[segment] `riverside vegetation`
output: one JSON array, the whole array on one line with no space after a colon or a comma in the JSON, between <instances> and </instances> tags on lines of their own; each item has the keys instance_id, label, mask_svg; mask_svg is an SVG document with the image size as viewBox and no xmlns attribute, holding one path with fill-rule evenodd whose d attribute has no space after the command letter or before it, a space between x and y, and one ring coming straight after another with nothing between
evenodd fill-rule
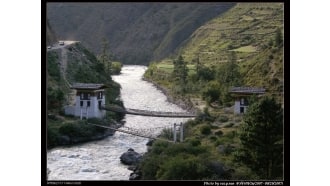
<instances>
[{"instance_id":1,"label":"riverside vegetation","mask_svg":"<svg viewBox=\"0 0 330 186\"><path fill-rule=\"evenodd\" d=\"M144 158L139 167L142 171L141 179L152 180L215 180L243 179L247 180L264 179L283 180L283 51L283 4L275 3L239 3L222 15L208 22L194 32L186 43L170 58L151 63L144 77L165 89L168 95L178 100L185 100L186 104L199 109L201 114L196 119L185 123L185 139L183 143L177 144L156 141ZM249 98L250 107L245 115L234 115L232 107L234 100L229 93L229 89L234 86L243 86L264 87L268 91L262 99L253 96Z\"/></svg>"}]
</instances>

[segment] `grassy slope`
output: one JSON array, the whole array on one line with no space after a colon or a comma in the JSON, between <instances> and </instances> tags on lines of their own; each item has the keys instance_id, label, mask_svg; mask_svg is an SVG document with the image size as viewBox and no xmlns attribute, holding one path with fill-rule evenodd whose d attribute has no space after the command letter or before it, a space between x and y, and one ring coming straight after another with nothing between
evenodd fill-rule
<instances>
[{"instance_id":1,"label":"grassy slope","mask_svg":"<svg viewBox=\"0 0 330 186\"><path fill-rule=\"evenodd\" d=\"M252 4L240 3L222 15L210 21L196 30L190 37L185 46L181 47L177 53L182 55L185 61L191 64L190 69L193 69L192 65L194 65L193 61L199 57L199 61L207 66L216 66L219 64L227 62L230 51L236 52L237 58L241 73L244 78L243 84L246 86L265 87L270 94L278 95L278 101L282 102L281 96L283 91L283 47L275 47L274 41L276 29L280 29L283 34L283 8L282 4L276 3L267 3L263 4L259 3ZM172 58L176 58L176 56L157 62L158 71L166 73L171 72ZM268 46L271 41L274 46ZM169 68L164 68L165 65Z\"/></svg>"},{"instance_id":2,"label":"grassy slope","mask_svg":"<svg viewBox=\"0 0 330 186\"><path fill-rule=\"evenodd\" d=\"M226 63L229 51L235 51L237 55L237 60L240 67L240 71L244 78L244 85L249 86L261 86L266 87L270 94L274 94L279 101L283 101L281 97L283 77L283 46L278 47L274 46L275 31L278 27L283 32L283 6L280 4L246 4L242 3L234 7L223 15L212 20L195 31L187 42L185 46L178 51L189 64L190 73L194 73L194 64L192 61L199 55L200 62L207 66L216 66L221 63ZM243 165L235 162L231 149L235 149L240 143L238 136L238 129L243 120L243 117L232 113L232 109L228 108L216 109L218 108L209 108L211 115L215 119L210 121L192 121L187 123L185 127L185 142L200 141L202 146L207 147L208 157L216 159L224 163L227 167L235 169L232 179L259 179L256 175ZM172 60L178 56L171 57L152 64L146 74L146 78L150 79L169 89L172 87L172 83L168 80L173 69ZM206 127L211 127L211 134L203 134L202 129ZM195 95L188 95L198 100L200 97L200 92L196 91ZM221 145L225 149L224 153L219 151ZM270 41L274 42L272 46L269 45Z\"/></svg>"},{"instance_id":3,"label":"grassy slope","mask_svg":"<svg viewBox=\"0 0 330 186\"><path fill-rule=\"evenodd\" d=\"M275 38L275 31L279 28L283 34L283 4L266 4L256 3L254 4L240 3L223 15L211 21L197 30L191 37L190 42L180 50L187 62L189 62L196 58L199 52L200 62L210 66L219 64L228 60L227 56L229 51L236 51L237 59L241 68L241 72L244 77L244 84L247 86L262 86L273 93L280 93L283 80L283 48L269 47L269 42Z\"/></svg>"}]
</instances>

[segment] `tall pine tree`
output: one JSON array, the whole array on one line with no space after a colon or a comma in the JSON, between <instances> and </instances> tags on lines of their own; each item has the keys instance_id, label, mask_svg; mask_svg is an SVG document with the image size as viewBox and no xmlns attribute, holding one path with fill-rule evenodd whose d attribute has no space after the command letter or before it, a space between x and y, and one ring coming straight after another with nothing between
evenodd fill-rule
<instances>
[{"instance_id":1,"label":"tall pine tree","mask_svg":"<svg viewBox=\"0 0 330 186\"><path fill-rule=\"evenodd\" d=\"M277 179L283 178L283 110L280 104L277 104L273 98L266 97L257 102L256 102L250 106L244 118L244 122L241 127L240 135L241 147L236 155L236 159L249 167L263 179Z\"/></svg>"},{"instance_id":2,"label":"tall pine tree","mask_svg":"<svg viewBox=\"0 0 330 186\"><path fill-rule=\"evenodd\" d=\"M180 85L185 85L187 82L188 73L188 69L186 63L181 55L180 55L177 60L174 60L173 63L174 64L173 77L174 77L176 81L178 81Z\"/></svg>"}]
</instances>

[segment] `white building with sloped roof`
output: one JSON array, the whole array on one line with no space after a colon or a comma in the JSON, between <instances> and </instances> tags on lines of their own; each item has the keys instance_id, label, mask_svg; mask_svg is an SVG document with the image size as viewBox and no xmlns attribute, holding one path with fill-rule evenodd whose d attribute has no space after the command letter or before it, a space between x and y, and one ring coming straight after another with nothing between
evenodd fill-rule
<instances>
[{"instance_id":1,"label":"white building with sloped roof","mask_svg":"<svg viewBox=\"0 0 330 186\"><path fill-rule=\"evenodd\" d=\"M100 105L105 105L105 98L104 89L109 87L103 84L83 83L76 83L71 86L71 89L76 89L75 104L71 106L67 106L64 108L66 116L67 115L72 115L78 117L80 117L80 119L87 118L85 119L92 118L102 118L105 116L106 112L105 110L100 109Z\"/></svg>"}]
</instances>

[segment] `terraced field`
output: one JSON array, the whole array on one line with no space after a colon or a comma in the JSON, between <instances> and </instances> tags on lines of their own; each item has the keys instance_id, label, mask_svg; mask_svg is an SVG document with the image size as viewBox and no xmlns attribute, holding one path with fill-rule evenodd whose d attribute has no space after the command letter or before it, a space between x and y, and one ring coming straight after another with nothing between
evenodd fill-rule
<instances>
[{"instance_id":1,"label":"terraced field","mask_svg":"<svg viewBox=\"0 0 330 186\"><path fill-rule=\"evenodd\" d=\"M284 8L282 3L239 3L223 14L215 18L199 28L192 34L183 47L175 55L158 62L157 65L158 71L162 73L168 73L172 72L171 62L179 55L183 56L185 62L189 64L190 73L192 73L197 61L209 67L215 67L222 63L228 62L230 53L235 52L237 61L240 68L241 73L244 78L244 86L264 87L273 94L282 94L283 88L283 65L284 67L283 52L284 48L282 44L279 47L276 43L276 37L278 33L283 41L284 25Z\"/></svg>"}]
</instances>

